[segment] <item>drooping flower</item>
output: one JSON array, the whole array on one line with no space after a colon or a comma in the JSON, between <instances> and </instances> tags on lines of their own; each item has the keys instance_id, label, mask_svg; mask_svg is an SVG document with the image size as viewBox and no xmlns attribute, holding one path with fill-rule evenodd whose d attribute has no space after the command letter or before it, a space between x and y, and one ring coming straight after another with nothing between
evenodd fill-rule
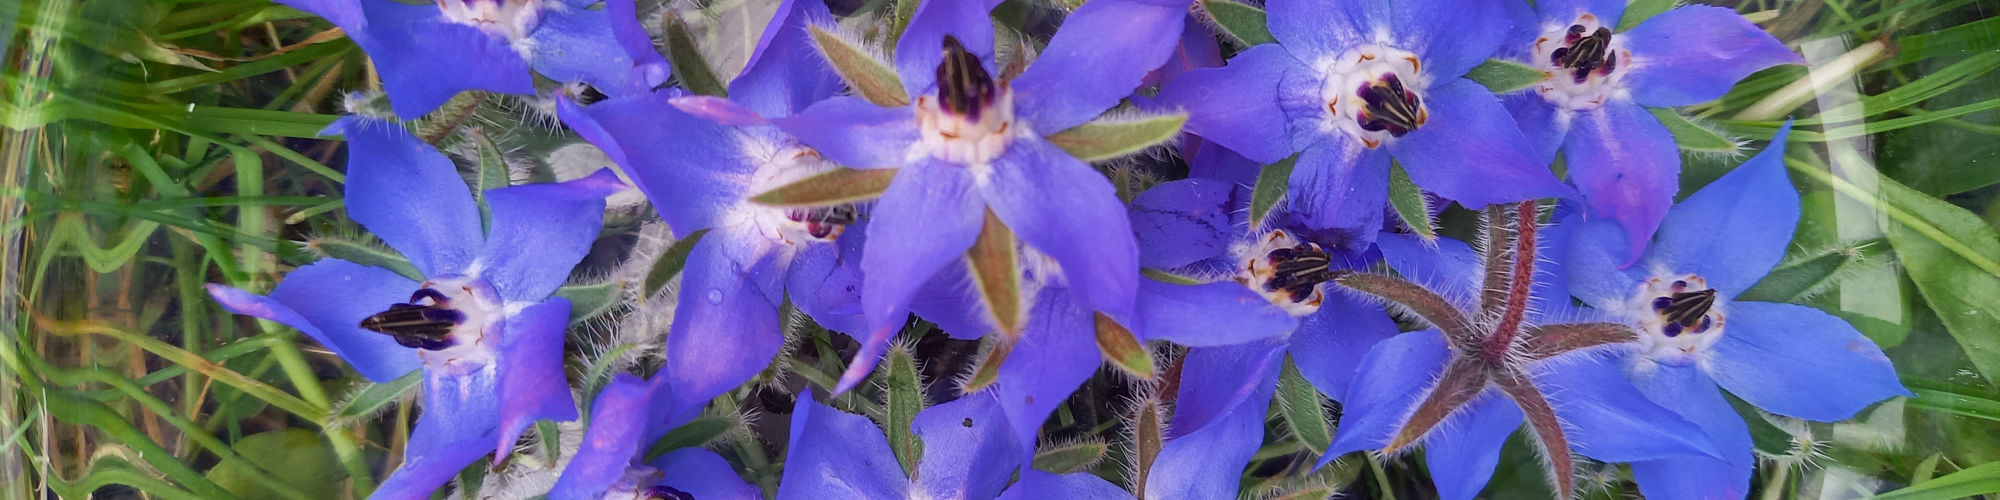
<instances>
[{"instance_id":1,"label":"drooping flower","mask_svg":"<svg viewBox=\"0 0 2000 500\"><path fill-rule=\"evenodd\" d=\"M1238 54L1223 68L1193 70L1161 90L1160 101L1188 110L1187 129L1263 165L1298 154L1290 179L1289 200L1298 223L1319 233L1311 239L1364 248L1381 226L1392 158L1403 166L1418 185L1469 207L1566 195L1570 193L1528 149L1518 127L1489 90L1463 77L1467 71L1495 53L1507 32L1499 3L1486 0L1273 0L1267 3L1271 34L1279 43L1254 46Z\"/></svg>"},{"instance_id":2,"label":"drooping flower","mask_svg":"<svg viewBox=\"0 0 2000 500\"><path fill-rule=\"evenodd\" d=\"M590 424L579 449L547 496L547 500L754 500L762 498L757 489L743 481L723 458L712 452L698 447L669 451L651 460L644 459L650 444L657 440L661 431L656 424L665 417L653 417L650 413L661 406L651 400L671 392L667 377L656 377L650 382L628 374L618 374L592 404Z\"/></svg>"},{"instance_id":3,"label":"drooping flower","mask_svg":"<svg viewBox=\"0 0 2000 500\"><path fill-rule=\"evenodd\" d=\"M437 0L433 3L411 4L388 0L279 0L284 4L324 17L344 31L375 63L396 115L414 119L440 106L462 90L484 90L508 94L534 94L530 68L555 81L587 83L612 96L664 84L671 71L662 56L634 59L628 46L651 49L651 42L638 24L633 0L606 0L603 9L591 9L596 0Z\"/></svg>"},{"instance_id":4,"label":"drooping flower","mask_svg":"<svg viewBox=\"0 0 2000 500\"><path fill-rule=\"evenodd\" d=\"M870 372L917 290L971 247L988 220L995 220L1061 264L1074 294L1088 309L1129 317L1137 287L1136 248L1112 186L1100 173L1043 138L1093 119L1132 93L1148 72L1164 63L1179 34L1186 2L1161 0L1106 0L1087 3L1073 12L1039 57L1016 78L1007 80L993 61L994 30L987 14L998 0L934 1L919 6L897 44L895 67L901 78L897 105L886 108L852 96L829 99L796 116L772 121L839 163L862 169L901 168L874 208L864 260L862 308L868 323L863 349L842 379L839 390L850 388Z\"/></svg>"},{"instance_id":5,"label":"drooping flower","mask_svg":"<svg viewBox=\"0 0 2000 500\"><path fill-rule=\"evenodd\" d=\"M750 201L754 195L837 167L764 120L792 114L838 91L838 78L814 52L803 29L809 22L831 17L823 3L810 0L787 0L780 5L746 71L730 83L730 99L691 97L673 89L607 100L585 107L564 99L559 105L559 117L627 170L677 237L688 238L705 231L690 253L665 351L663 375L676 380L672 397L660 400L677 408L662 416L674 424L694 417L708 401L744 383L768 365L784 344L779 308L787 298L822 325L837 331L859 332L858 279L851 268L859 252L858 231L846 230L860 219L853 205L799 209L778 208ZM731 114L724 124L711 121L717 110Z\"/></svg>"},{"instance_id":6,"label":"drooping flower","mask_svg":"<svg viewBox=\"0 0 2000 500\"><path fill-rule=\"evenodd\" d=\"M1641 348L1628 373L1643 393L1699 425L1722 453L1720 457L1636 462L1631 466L1642 492L1649 498L1741 498L1747 493L1754 463L1749 428L1722 395L1720 388L1768 412L1815 421L1840 421L1885 398L1914 395L1900 384L1891 363L1876 344L1841 319L1807 306L1734 300L1764 276L1782 259L1801 213L1800 200L1782 166L1789 123L1765 150L1668 211L1651 246L1636 265L1623 270L1627 237L1620 225L1602 219L1576 226L1566 267L1571 292L1591 306L1639 329Z\"/></svg>"},{"instance_id":7,"label":"drooping flower","mask_svg":"<svg viewBox=\"0 0 2000 500\"><path fill-rule=\"evenodd\" d=\"M1589 215L1616 220L1630 238L1625 263L1635 262L1672 204L1679 187L1680 152L1671 134L1646 108L1672 108L1718 99L1737 81L1757 71L1780 64L1804 64L1804 60L1732 10L1723 7L1692 5L1666 11L1622 32L1616 30L1627 5L1623 0L1553 0L1536 2L1532 7L1520 0L1508 0L1507 4L1516 29L1502 53L1546 72L1548 78L1527 90L1503 98L1535 153L1545 164L1561 150L1571 179L1590 206Z\"/></svg>"},{"instance_id":8,"label":"drooping flower","mask_svg":"<svg viewBox=\"0 0 2000 500\"><path fill-rule=\"evenodd\" d=\"M323 133L345 135L349 143L348 215L410 260L422 281L385 269L330 258L296 269L266 297L222 285L208 285L209 293L230 311L287 324L326 346L370 380L386 383L421 367L424 380L424 411L407 447L402 466L381 485L371 498L422 498L479 457L498 450L503 458L527 426L539 419L572 420L577 414L564 377L562 354L570 302L549 296L564 283L600 231L605 195L627 188L609 171L566 183L525 185L491 190L482 194L490 216L483 226L480 209L450 160L397 124L350 117L337 122Z\"/></svg>"},{"instance_id":9,"label":"drooping flower","mask_svg":"<svg viewBox=\"0 0 2000 500\"><path fill-rule=\"evenodd\" d=\"M909 430L924 444L913 475L904 473L881 428L865 416L841 412L814 401L809 393L800 393L791 418L790 445L777 496L781 500L865 500L911 498L962 499L984 499L998 497L1025 458L995 400L990 394L973 394L923 410L914 419Z\"/></svg>"},{"instance_id":10,"label":"drooping flower","mask_svg":"<svg viewBox=\"0 0 2000 500\"><path fill-rule=\"evenodd\" d=\"M1360 364L1346 396L1340 431L1321 464L1356 449L1398 454L1422 441L1431 476L1442 499L1473 499L1492 475L1503 441L1526 421L1562 498L1573 495L1574 452L1602 461L1622 462L1716 455L1695 424L1648 400L1620 376L1620 364L1636 339L1628 327L1614 323L1567 323L1554 320L1569 314L1564 300L1544 300L1535 283L1539 225L1534 202L1488 208L1483 253L1448 237L1428 244L1411 235L1387 234L1378 242L1389 265L1407 279L1372 273L1347 273L1335 279L1340 286L1390 302L1430 328L1398 335L1374 346Z\"/></svg>"}]
</instances>

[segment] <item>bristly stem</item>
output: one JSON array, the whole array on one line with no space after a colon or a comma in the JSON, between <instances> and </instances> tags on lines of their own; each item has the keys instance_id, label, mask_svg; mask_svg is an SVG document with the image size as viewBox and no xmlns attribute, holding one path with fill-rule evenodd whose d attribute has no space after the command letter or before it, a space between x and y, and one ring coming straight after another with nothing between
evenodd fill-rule
<instances>
[{"instance_id":1,"label":"bristly stem","mask_svg":"<svg viewBox=\"0 0 2000 500\"><path fill-rule=\"evenodd\" d=\"M1495 271L1509 268L1513 264L1509 259L1509 251L1515 244L1512 231L1516 221L1512 220L1512 207L1505 205L1493 205L1486 207L1482 263L1486 270L1478 307L1479 321L1494 321L1504 313L1508 290L1507 275Z\"/></svg>"},{"instance_id":2,"label":"bristly stem","mask_svg":"<svg viewBox=\"0 0 2000 500\"><path fill-rule=\"evenodd\" d=\"M1493 331L1481 353L1488 361L1497 363L1503 361L1519 333L1524 322L1532 291L1536 256L1537 202L1530 200L1516 204L1513 220L1516 228L1511 283L1507 292L1506 309Z\"/></svg>"}]
</instances>

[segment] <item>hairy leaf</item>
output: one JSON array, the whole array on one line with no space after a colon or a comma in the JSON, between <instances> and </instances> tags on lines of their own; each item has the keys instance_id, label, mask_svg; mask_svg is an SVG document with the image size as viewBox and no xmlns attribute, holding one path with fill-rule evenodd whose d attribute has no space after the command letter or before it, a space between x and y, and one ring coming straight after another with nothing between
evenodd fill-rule
<instances>
[{"instance_id":1,"label":"hairy leaf","mask_svg":"<svg viewBox=\"0 0 2000 500\"><path fill-rule=\"evenodd\" d=\"M1663 108L1648 108L1648 110L1673 136L1677 145L1680 149L1692 151L1732 154L1739 150L1737 143L1725 136L1693 122L1673 109Z\"/></svg>"},{"instance_id":2,"label":"hairy leaf","mask_svg":"<svg viewBox=\"0 0 2000 500\"><path fill-rule=\"evenodd\" d=\"M1260 227L1278 203L1286 197L1289 186L1289 179L1298 156L1294 155L1270 165L1263 167L1254 186L1250 208L1249 219L1253 227Z\"/></svg>"},{"instance_id":3,"label":"hairy leaf","mask_svg":"<svg viewBox=\"0 0 2000 500\"><path fill-rule=\"evenodd\" d=\"M645 460L650 461L674 450L703 446L720 438L742 423L731 416L704 415L668 432L653 443L648 449Z\"/></svg>"},{"instance_id":4,"label":"hairy leaf","mask_svg":"<svg viewBox=\"0 0 2000 500\"><path fill-rule=\"evenodd\" d=\"M686 265L686 260L698 242L710 231L705 228L689 234L689 236L673 243L660 256L649 270L643 285L645 294L648 298L655 294L682 271Z\"/></svg>"},{"instance_id":5,"label":"hairy leaf","mask_svg":"<svg viewBox=\"0 0 2000 500\"><path fill-rule=\"evenodd\" d=\"M1110 447L1102 441L1088 440L1068 444L1042 447L1038 449L1032 464L1034 469L1057 474L1068 474L1085 472L1102 460Z\"/></svg>"},{"instance_id":6,"label":"hairy leaf","mask_svg":"<svg viewBox=\"0 0 2000 500\"><path fill-rule=\"evenodd\" d=\"M887 189L899 170L894 168L870 169L839 168L803 179L753 196L750 200L763 205L778 207L809 207L835 205L877 198Z\"/></svg>"},{"instance_id":7,"label":"hairy leaf","mask_svg":"<svg viewBox=\"0 0 2000 500\"><path fill-rule=\"evenodd\" d=\"M890 445L905 474L914 478L917 466L922 457L925 443L913 433L911 426L918 413L924 409L923 392L914 359L909 351L900 345L894 345L881 366L885 373L886 388L884 392L885 428Z\"/></svg>"},{"instance_id":8,"label":"hairy leaf","mask_svg":"<svg viewBox=\"0 0 2000 500\"><path fill-rule=\"evenodd\" d=\"M1188 117L1183 113L1177 113L1131 120L1115 119L1099 119L1047 136L1048 141L1079 159L1086 161L1097 161L1115 158L1139 152L1149 147L1172 140L1177 137Z\"/></svg>"},{"instance_id":9,"label":"hairy leaf","mask_svg":"<svg viewBox=\"0 0 2000 500\"><path fill-rule=\"evenodd\" d=\"M619 305L625 283L615 280L599 284L566 286L559 288L554 295L568 299L572 302L568 323L575 325L608 312Z\"/></svg>"},{"instance_id":10,"label":"hairy leaf","mask_svg":"<svg viewBox=\"0 0 2000 500\"><path fill-rule=\"evenodd\" d=\"M1125 371L1140 378L1149 380L1154 377L1155 368L1151 353L1136 337L1130 330L1104 313L1094 313L1095 321L1096 343L1106 359Z\"/></svg>"},{"instance_id":11,"label":"hairy leaf","mask_svg":"<svg viewBox=\"0 0 2000 500\"><path fill-rule=\"evenodd\" d=\"M1001 332L1011 338L1019 337L1025 316L1023 290L1014 234L989 207L985 213L984 225L973 246L966 251L966 259L975 284L990 315Z\"/></svg>"},{"instance_id":12,"label":"hairy leaf","mask_svg":"<svg viewBox=\"0 0 2000 500\"><path fill-rule=\"evenodd\" d=\"M1543 71L1520 63L1496 59L1489 59L1468 71L1465 77L1486 87L1497 95L1521 90L1548 79L1550 75Z\"/></svg>"},{"instance_id":13,"label":"hairy leaf","mask_svg":"<svg viewBox=\"0 0 2000 500\"><path fill-rule=\"evenodd\" d=\"M678 77L687 89L701 95L716 96L727 96L727 84L715 74L713 69L704 59L695 43L695 37L676 11L668 9L662 17L663 28L667 41L667 56L674 76Z\"/></svg>"},{"instance_id":14,"label":"hairy leaf","mask_svg":"<svg viewBox=\"0 0 2000 500\"><path fill-rule=\"evenodd\" d=\"M1277 42L1268 31L1266 11L1256 7L1230 0L1203 0L1199 3L1219 27L1231 37L1245 45L1256 45Z\"/></svg>"},{"instance_id":15,"label":"hairy leaf","mask_svg":"<svg viewBox=\"0 0 2000 500\"><path fill-rule=\"evenodd\" d=\"M867 50L835 34L814 26L809 28L811 36L819 50L834 69L857 95L872 103L887 107L899 107L908 105L910 101L898 75L891 65L877 59Z\"/></svg>"},{"instance_id":16,"label":"hairy leaf","mask_svg":"<svg viewBox=\"0 0 2000 500\"><path fill-rule=\"evenodd\" d=\"M1285 420L1296 436L1315 454L1328 449L1333 431L1326 416L1321 400L1322 396L1298 371L1291 357L1287 354L1276 394Z\"/></svg>"},{"instance_id":17,"label":"hairy leaf","mask_svg":"<svg viewBox=\"0 0 2000 500\"><path fill-rule=\"evenodd\" d=\"M1412 229L1418 236L1427 241L1435 240L1437 236L1431 214L1431 208L1428 200L1400 164L1392 161L1390 183L1390 202L1399 220Z\"/></svg>"}]
</instances>

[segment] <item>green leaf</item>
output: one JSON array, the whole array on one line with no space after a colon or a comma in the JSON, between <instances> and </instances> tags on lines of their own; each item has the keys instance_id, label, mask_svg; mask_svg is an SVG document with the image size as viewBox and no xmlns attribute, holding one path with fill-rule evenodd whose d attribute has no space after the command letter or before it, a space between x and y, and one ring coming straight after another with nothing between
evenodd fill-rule
<instances>
[{"instance_id":1,"label":"green leaf","mask_svg":"<svg viewBox=\"0 0 2000 500\"><path fill-rule=\"evenodd\" d=\"M625 282L616 280L598 284L565 286L558 289L554 295L568 299L572 304L570 311L569 323L574 325L606 313L619 305Z\"/></svg>"},{"instance_id":2,"label":"green leaf","mask_svg":"<svg viewBox=\"0 0 2000 500\"><path fill-rule=\"evenodd\" d=\"M1332 431L1324 412L1320 394L1298 371L1291 357L1287 354L1276 394L1283 417L1296 436L1315 454L1327 450L1331 442Z\"/></svg>"},{"instance_id":3,"label":"green leaf","mask_svg":"<svg viewBox=\"0 0 2000 500\"><path fill-rule=\"evenodd\" d=\"M1819 294L1834 286L1843 271L1850 271L1865 264L1870 260L1864 249L1879 245L1886 248L1886 241L1872 240L1847 247L1827 249L1803 258L1793 259L1779 265L1753 286L1738 296L1735 300L1791 303Z\"/></svg>"},{"instance_id":4,"label":"green leaf","mask_svg":"<svg viewBox=\"0 0 2000 500\"><path fill-rule=\"evenodd\" d=\"M1426 241L1436 240L1436 235L1428 200L1400 164L1392 160L1389 189L1391 205L1401 221L1412 229Z\"/></svg>"},{"instance_id":5,"label":"green leaf","mask_svg":"<svg viewBox=\"0 0 2000 500\"><path fill-rule=\"evenodd\" d=\"M1289 186L1289 179L1298 156L1294 155L1262 168L1256 182L1250 206L1249 220L1253 227L1261 227L1271 211L1286 196Z\"/></svg>"},{"instance_id":6,"label":"green leaf","mask_svg":"<svg viewBox=\"0 0 2000 500\"><path fill-rule=\"evenodd\" d=\"M252 472L248 467L257 466L312 499L341 499L342 483L348 476L328 442L311 430L293 428L249 435L230 446L235 452L254 464L248 464L232 461L219 464L205 473L208 479L218 485L245 498L285 498L269 488L247 478Z\"/></svg>"},{"instance_id":7,"label":"green leaf","mask_svg":"<svg viewBox=\"0 0 2000 500\"><path fill-rule=\"evenodd\" d=\"M1680 149L1693 151L1727 153L1734 154L1738 149L1738 145L1727 137L1694 123L1674 110L1666 108L1647 108L1671 133Z\"/></svg>"},{"instance_id":8,"label":"green leaf","mask_svg":"<svg viewBox=\"0 0 2000 500\"><path fill-rule=\"evenodd\" d=\"M1135 476L1133 480L1136 498L1147 498L1146 491L1149 473L1154 463L1163 449L1164 434L1162 423L1162 410L1157 401L1150 397L1142 401L1132 417L1131 427L1134 441L1133 446ZM1105 317L1099 312L1098 318Z\"/></svg>"},{"instance_id":9,"label":"green leaf","mask_svg":"<svg viewBox=\"0 0 2000 500\"><path fill-rule=\"evenodd\" d=\"M857 95L872 103L887 107L900 107L908 105L910 101L898 75L891 65L876 58L868 49L817 26L810 26L809 31L815 45L834 69Z\"/></svg>"},{"instance_id":10,"label":"green leaf","mask_svg":"<svg viewBox=\"0 0 2000 500\"><path fill-rule=\"evenodd\" d=\"M1268 500L1319 500L1331 498L1340 491L1331 485L1312 485L1308 484L1294 489L1282 490L1272 496L1262 497Z\"/></svg>"},{"instance_id":11,"label":"green leaf","mask_svg":"<svg viewBox=\"0 0 2000 500\"><path fill-rule=\"evenodd\" d=\"M1142 276L1157 281L1165 283L1183 285L1197 285L1205 283L1193 277L1179 275L1156 269L1150 268L1142 268L1140 271Z\"/></svg>"},{"instance_id":12,"label":"green leaf","mask_svg":"<svg viewBox=\"0 0 2000 500\"><path fill-rule=\"evenodd\" d=\"M884 426L888 440L898 462L907 476L915 477L917 466L923 455L925 442L913 433L911 426L918 413L924 409L923 392L914 359L910 352L899 344L892 347L880 368L885 372L886 386L884 397L885 420Z\"/></svg>"},{"instance_id":13,"label":"green leaf","mask_svg":"<svg viewBox=\"0 0 2000 500\"><path fill-rule=\"evenodd\" d=\"M384 383L369 383L363 386L344 401L335 406L332 411L329 427L343 427L348 423L370 418L387 405L400 399L414 389L422 379L422 371L413 371L392 381Z\"/></svg>"},{"instance_id":14,"label":"green leaf","mask_svg":"<svg viewBox=\"0 0 2000 500\"><path fill-rule=\"evenodd\" d=\"M809 207L834 205L868 200L878 197L887 189L899 170L895 168L863 169L839 168L775 188L749 198L752 202L775 207Z\"/></svg>"},{"instance_id":15,"label":"green leaf","mask_svg":"<svg viewBox=\"0 0 2000 500\"><path fill-rule=\"evenodd\" d=\"M1047 136L1048 141L1079 159L1086 161L1098 161L1129 155L1176 138L1188 117L1183 113L1177 113L1136 119L1099 119Z\"/></svg>"},{"instance_id":16,"label":"green leaf","mask_svg":"<svg viewBox=\"0 0 2000 500\"><path fill-rule=\"evenodd\" d=\"M687 237L672 243L653 264L646 277L643 285L646 298L655 294L682 271L685 267L687 258L695 246L709 230L705 228L692 233Z\"/></svg>"},{"instance_id":17,"label":"green leaf","mask_svg":"<svg viewBox=\"0 0 2000 500\"><path fill-rule=\"evenodd\" d=\"M922 0L896 0L893 13L893 22L891 31L886 43L892 46L896 44L900 39L901 34L905 31L910 21L913 17Z\"/></svg>"},{"instance_id":18,"label":"green leaf","mask_svg":"<svg viewBox=\"0 0 2000 500\"><path fill-rule=\"evenodd\" d=\"M1200 4L1219 27L1231 37L1247 46L1276 42L1268 30L1266 12L1256 7L1230 0L1202 0Z\"/></svg>"},{"instance_id":19,"label":"green leaf","mask_svg":"<svg viewBox=\"0 0 2000 500\"><path fill-rule=\"evenodd\" d=\"M1627 6L1615 29L1619 32L1629 31L1644 21L1673 8L1680 0L1632 0Z\"/></svg>"},{"instance_id":20,"label":"green leaf","mask_svg":"<svg viewBox=\"0 0 2000 500\"><path fill-rule=\"evenodd\" d=\"M427 279L401 255L390 249L377 247L340 238L322 237L310 240L306 244L307 248L327 257L343 260L366 266L383 268L394 272L403 277L420 282Z\"/></svg>"},{"instance_id":21,"label":"green leaf","mask_svg":"<svg viewBox=\"0 0 2000 500\"><path fill-rule=\"evenodd\" d=\"M1108 361L1129 373L1142 379L1151 380L1154 376L1155 368L1151 352L1130 330L1102 312L1095 313L1095 334L1097 346Z\"/></svg>"},{"instance_id":22,"label":"green leaf","mask_svg":"<svg viewBox=\"0 0 2000 500\"><path fill-rule=\"evenodd\" d=\"M669 452L680 449L703 446L720 438L741 424L735 418L711 415L704 415L666 433L648 448L645 460L651 461Z\"/></svg>"},{"instance_id":23,"label":"green leaf","mask_svg":"<svg viewBox=\"0 0 2000 500\"><path fill-rule=\"evenodd\" d=\"M556 422L548 419L541 419L536 421L535 427L538 439L548 460L553 461L557 460L561 452L560 438L561 432Z\"/></svg>"},{"instance_id":24,"label":"green leaf","mask_svg":"<svg viewBox=\"0 0 2000 500\"><path fill-rule=\"evenodd\" d=\"M473 194L480 211L483 227L490 232L491 226L491 210L484 198L488 190L505 187L509 184L508 167L501 149L480 129L475 127L469 130L469 135L477 146L478 154L478 171L475 188Z\"/></svg>"},{"instance_id":25,"label":"green leaf","mask_svg":"<svg viewBox=\"0 0 2000 500\"><path fill-rule=\"evenodd\" d=\"M1058 474L1068 474L1084 472L1100 462L1109 449L1105 442L1093 440L1088 440L1066 444L1041 447L1037 451L1032 464L1033 469Z\"/></svg>"},{"instance_id":26,"label":"green leaf","mask_svg":"<svg viewBox=\"0 0 2000 500\"><path fill-rule=\"evenodd\" d=\"M727 85L715 74L713 69L703 58L688 27L676 11L669 9L663 17L662 22L667 41L667 57L674 73L689 90L701 95L727 97Z\"/></svg>"},{"instance_id":27,"label":"green leaf","mask_svg":"<svg viewBox=\"0 0 2000 500\"><path fill-rule=\"evenodd\" d=\"M492 456L482 457L473 463L468 465L458 473L456 479L463 498L480 498L479 491L482 487L486 472L492 465Z\"/></svg>"},{"instance_id":28,"label":"green leaf","mask_svg":"<svg viewBox=\"0 0 2000 500\"><path fill-rule=\"evenodd\" d=\"M965 256L977 290L995 326L1004 334L1012 338L1020 334L1025 316L1023 288L1014 234L989 207L985 212L982 229L972 247L966 251Z\"/></svg>"},{"instance_id":29,"label":"green leaf","mask_svg":"<svg viewBox=\"0 0 2000 500\"><path fill-rule=\"evenodd\" d=\"M1901 489L1869 497L1868 500L1940 500L1955 499L1987 494L2000 493L2000 462L1989 462Z\"/></svg>"},{"instance_id":30,"label":"green leaf","mask_svg":"<svg viewBox=\"0 0 2000 500\"><path fill-rule=\"evenodd\" d=\"M1468 71L1466 77L1486 87L1497 95L1521 90L1548 79L1550 75L1544 71L1519 63L1497 59L1489 59Z\"/></svg>"}]
</instances>

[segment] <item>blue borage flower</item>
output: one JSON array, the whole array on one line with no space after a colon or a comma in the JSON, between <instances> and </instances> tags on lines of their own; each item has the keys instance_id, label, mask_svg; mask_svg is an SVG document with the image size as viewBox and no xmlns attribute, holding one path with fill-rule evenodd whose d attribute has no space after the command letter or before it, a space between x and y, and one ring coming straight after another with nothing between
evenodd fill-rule
<instances>
[{"instance_id":1,"label":"blue borage flower","mask_svg":"<svg viewBox=\"0 0 2000 500\"><path fill-rule=\"evenodd\" d=\"M651 50L651 41L638 23L632 0L606 0L603 9L590 8L598 0L436 0L435 4L410 4L389 0L278 0L284 4L318 15L338 26L369 55L379 72L396 115L411 119L431 111L463 90L484 90L509 94L534 94L529 67L555 81L588 83L609 96L637 92L665 83L670 73L666 60ZM651 53L650 57L633 57L633 53Z\"/></svg>"},{"instance_id":2,"label":"blue borage flower","mask_svg":"<svg viewBox=\"0 0 2000 500\"><path fill-rule=\"evenodd\" d=\"M688 96L676 89L607 100L584 108L566 99L559 102L558 117L628 170L677 238L708 230L690 253L666 347L662 375L676 380L672 397L659 400L676 408L661 414L672 426L693 418L708 401L740 385L770 364L784 343L778 308L787 299L822 325L836 331L859 332L858 277L851 268L860 251L860 232L845 227L859 222L855 206L802 210L775 208L748 201L750 196L837 167L764 120L787 116L839 91L839 79L811 47L803 26L831 16L823 3L810 0L787 0L770 23L744 73L731 82L729 100Z\"/></svg>"},{"instance_id":3,"label":"blue borage flower","mask_svg":"<svg viewBox=\"0 0 2000 500\"><path fill-rule=\"evenodd\" d=\"M1516 28L1501 53L1549 73L1548 78L1527 90L1503 98L1535 153L1546 163L1562 151L1571 180L1589 202L1589 215L1617 220L1629 237L1627 264L1637 260L1671 205L1680 184L1680 153L1671 133L1645 109L1684 106L1720 98L1736 81L1762 69L1781 64L1804 64L1804 60L1732 10L1713 6L1683 6L1655 16L1622 33L1615 30L1626 8L1625 0L1544 0L1532 7L1519 0L1505 1Z\"/></svg>"},{"instance_id":4,"label":"blue borage flower","mask_svg":"<svg viewBox=\"0 0 2000 500\"><path fill-rule=\"evenodd\" d=\"M1564 499L1573 495L1574 452L1600 461L1619 462L1717 455L1695 425L1646 398L1621 376L1620 365L1631 349L1634 334L1621 324L1598 322L1571 322L1577 313L1536 282L1540 231L1533 202L1489 208L1484 255L1449 237L1427 243L1411 235L1385 234L1378 242L1386 262L1404 278L1358 272L1334 278L1343 288L1385 299L1428 327L1379 342L1360 363L1346 395L1341 430L1320 463L1359 449L1399 454L1422 442L1431 475L1442 499L1472 499L1490 479L1504 440L1525 422L1549 467L1555 489Z\"/></svg>"},{"instance_id":5,"label":"blue borage flower","mask_svg":"<svg viewBox=\"0 0 2000 500\"><path fill-rule=\"evenodd\" d=\"M1815 421L1840 421L1885 398L1914 395L1901 386L1890 362L1873 342L1842 320L1808 306L1733 300L1767 274L1782 258L1801 213L1800 200L1782 166L1789 123L1765 150L1668 211L1652 245L1636 266L1620 270L1628 237L1618 224L1602 220L1581 223L1574 231L1567 268L1570 291L1592 307L1628 322L1641 331L1641 352L1631 360L1630 375L1642 393L1697 423L1722 453L1720 459L1700 458L1635 462L1631 468L1647 498L1739 498L1746 494L1754 463L1749 429L1718 388L1772 413Z\"/></svg>"},{"instance_id":6,"label":"blue borage flower","mask_svg":"<svg viewBox=\"0 0 2000 500\"><path fill-rule=\"evenodd\" d=\"M602 391L592 405L590 424L579 448L547 496L548 500L634 499L639 500L755 500L763 498L756 488L744 482L721 456L699 447L670 451L650 461L643 460L648 446L665 433L658 424L665 417L652 415L661 406L654 399L671 395L670 378L657 376L649 382L631 374L619 374Z\"/></svg>"},{"instance_id":7,"label":"blue borage flower","mask_svg":"<svg viewBox=\"0 0 2000 500\"><path fill-rule=\"evenodd\" d=\"M321 134L346 136L349 146L347 207L350 217L404 255L426 279L420 283L385 269L330 258L296 269L266 297L222 285L208 285L209 293L229 311L287 324L329 348L371 381L388 382L421 367L424 375L424 412L411 438L401 467L370 498L422 498L479 457L497 450L504 459L526 427L539 419L569 420L577 417L563 371L562 354L570 302L550 297L586 253L601 227L605 196L626 188L609 170L566 183L515 186L484 192L491 222L483 223L480 209L450 160L396 124L347 116Z\"/></svg>"},{"instance_id":8,"label":"blue borage flower","mask_svg":"<svg viewBox=\"0 0 2000 500\"><path fill-rule=\"evenodd\" d=\"M995 498L1005 488L1016 467L1026 460L992 394L973 394L923 410L915 418L909 430L925 444L913 478L905 475L881 428L865 416L841 412L814 401L810 393L800 393L791 416L789 448L777 496L779 500L809 500L919 498Z\"/></svg>"},{"instance_id":9,"label":"blue borage flower","mask_svg":"<svg viewBox=\"0 0 2000 500\"><path fill-rule=\"evenodd\" d=\"M901 168L875 207L865 254L862 303L868 330L863 347L837 389L851 388L870 372L897 327L903 324L908 303L922 285L972 246L990 212L1023 240L1060 262L1074 296L1090 309L1121 317L1129 316L1137 286L1136 248L1112 186L1100 173L1043 139L1044 135L1072 128L1115 106L1165 61L1180 33L1186 4L1177 0L1106 0L1087 3L1073 12L1036 61L1014 80L994 79L994 32L988 13L998 0L937 0L919 5L897 45L895 67L912 104L886 108L852 97L837 97L815 105L801 114L772 121L838 162L855 168Z\"/></svg>"},{"instance_id":10,"label":"blue borage flower","mask_svg":"<svg viewBox=\"0 0 2000 500\"><path fill-rule=\"evenodd\" d=\"M1382 224L1392 157L1404 167L1419 186L1476 209L1489 204L1570 195L1570 191L1533 157L1516 125L1490 91L1462 76L1497 50L1507 31L1499 3L1488 0L1271 0L1268 4L1271 34L1279 43L1255 46L1238 54L1223 68L1193 70L1161 90L1160 102L1189 111L1187 129L1264 165L1299 154L1290 178L1290 204L1299 224L1329 234L1312 239L1364 248Z\"/></svg>"}]
</instances>

